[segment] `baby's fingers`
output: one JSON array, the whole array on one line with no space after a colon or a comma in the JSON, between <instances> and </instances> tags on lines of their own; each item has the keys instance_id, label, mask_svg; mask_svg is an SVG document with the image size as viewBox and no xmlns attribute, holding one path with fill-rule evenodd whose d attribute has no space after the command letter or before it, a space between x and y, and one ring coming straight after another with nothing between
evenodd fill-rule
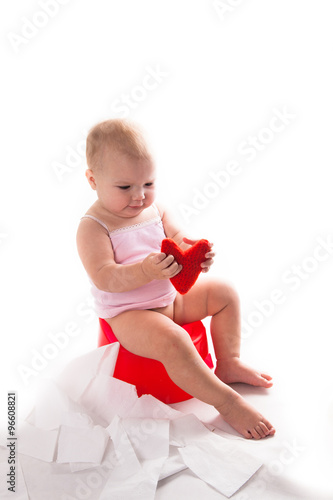
<instances>
[{"instance_id":1,"label":"baby's fingers","mask_svg":"<svg viewBox=\"0 0 333 500\"><path fill-rule=\"evenodd\" d=\"M201 263L202 272L208 272L210 268L214 261L213 258L210 258L205 261Z\"/></svg>"},{"instance_id":2,"label":"baby's fingers","mask_svg":"<svg viewBox=\"0 0 333 500\"><path fill-rule=\"evenodd\" d=\"M163 253L155 255L157 258L155 263L159 269L159 271L163 277L170 279L171 278L178 274L182 268L177 262L174 257L174 256L170 254L166 256L167 255Z\"/></svg>"},{"instance_id":3,"label":"baby's fingers","mask_svg":"<svg viewBox=\"0 0 333 500\"><path fill-rule=\"evenodd\" d=\"M175 260L171 265L164 269L163 268L162 274L169 279L175 276L181 271L182 267L183 266L179 265Z\"/></svg>"},{"instance_id":4,"label":"baby's fingers","mask_svg":"<svg viewBox=\"0 0 333 500\"><path fill-rule=\"evenodd\" d=\"M175 261L174 256L170 254L171 255L165 256L165 258L161 260L160 264L159 264L161 269L165 269L170 267ZM162 254L165 255L167 254Z\"/></svg>"},{"instance_id":5,"label":"baby's fingers","mask_svg":"<svg viewBox=\"0 0 333 500\"><path fill-rule=\"evenodd\" d=\"M153 264L157 265L159 264L166 258L166 254L164 253L153 253L149 256L153 258L152 259Z\"/></svg>"}]
</instances>

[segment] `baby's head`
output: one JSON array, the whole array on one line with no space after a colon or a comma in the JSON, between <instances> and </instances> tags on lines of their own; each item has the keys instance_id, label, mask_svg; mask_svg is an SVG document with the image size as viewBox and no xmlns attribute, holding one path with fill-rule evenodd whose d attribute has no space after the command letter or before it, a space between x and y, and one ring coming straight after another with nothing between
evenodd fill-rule
<instances>
[{"instance_id":1,"label":"baby's head","mask_svg":"<svg viewBox=\"0 0 333 500\"><path fill-rule=\"evenodd\" d=\"M103 164L104 154L106 149L115 156L124 155L134 159L144 159L152 161L152 157L149 151L141 131L136 125L128 121L119 119L112 119L96 124L89 132L86 143L86 154L88 167L94 172L103 169Z\"/></svg>"},{"instance_id":2,"label":"baby's head","mask_svg":"<svg viewBox=\"0 0 333 500\"><path fill-rule=\"evenodd\" d=\"M138 213L138 207L145 208L151 205L154 200L154 192L155 170L153 159L141 132L139 128L134 124L125 120L115 119L102 122L94 126L90 131L87 137L86 148L86 153L88 168L86 172L86 176L91 187L95 190L101 203L110 211L120 212L128 217L130 213L134 216L134 207ZM122 212L126 206L126 212Z\"/></svg>"}]
</instances>

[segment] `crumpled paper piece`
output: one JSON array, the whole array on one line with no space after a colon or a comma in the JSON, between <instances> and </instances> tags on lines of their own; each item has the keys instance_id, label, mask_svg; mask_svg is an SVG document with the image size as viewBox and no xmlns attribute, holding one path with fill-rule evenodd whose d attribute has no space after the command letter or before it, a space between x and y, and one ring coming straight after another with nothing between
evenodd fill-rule
<instances>
[{"instance_id":1,"label":"crumpled paper piece","mask_svg":"<svg viewBox=\"0 0 333 500\"><path fill-rule=\"evenodd\" d=\"M179 446L179 453L187 467L201 479L212 486L221 493L228 497L232 496L240 487L248 481L257 470L261 467L262 463L259 459L241 450L234 442L230 442L226 439L210 431L200 422L196 416L190 414L171 421L171 439L173 443Z\"/></svg>"},{"instance_id":2,"label":"crumpled paper piece","mask_svg":"<svg viewBox=\"0 0 333 500\"><path fill-rule=\"evenodd\" d=\"M132 500L153 500L155 495L157 484L162 467L168 455L169 447L169 424L167 421L163 422L151 421L155 432L159 439L158 444L155 439L149 439L150 430L147 435L148 423L145 419L122 419L115 417L110 425L107 429L113 442L119 461L118 467L111 471L107 482L100 498L102 500L117 499L121 500L125 499Z\"/></svg>"},{"instance_id":3,"label":"crumpled paper piece","mask_svg":"<svg viewBox=\"0 0 333 500\"><path fill-rule=\"evenodd\" d=\"M58 438L58 430L45 430L31 425L26 421L19 430L18 439L18 449L19 453L26 454L43 461L47 462L51 462L54 460L56 447Z\"/></svg>"},{"instance_id":4,"label":"crumpled paper piece","mask_svg":"<svg viewBox=\"0 0 333 500\"><path fill-rule=\"evenodd\" d=\"M255 472L260 468L262 464L260 460L237 449L234 445L227 442L222 438L218 439L218 436L212 436L216 439L207 439L198 441L180 449L179 452L185 463L198 477L229 498L244 484L250 479Z\"/></svg>"},{"instance_id":5,"label":"crumpled paper piece","mask_svg":"<svg viewBox=\"0 0 333 500\"><path fill-rule=\"evenodd\" d=\"M98 425L94 426L90 424L82 425L74 425L77 419L73 418L73 425L61 425L59 431L57 461L59 463L70 463L77 462L95 464L100 464L104 455L108 443L109 437L105 429Z\"/></svg>"},{"instance_id":6,"label":"crumpled paper piece","mask_svg":"<svg viewBox=\"0 0 333 500\"><path fill-rule=\"evenodd\" d=\"M257 459L237 447L237 442L226 439L212 432L194 415L185 415L149 395L144 395L138 398L135 387L112 377L118 353L119 343L99 348L75 360L67 366L55 383L50 381L47 402L49 408L43 408L43 400L38 400L21 433L23 446L19 451L22 455L22 466L26 489L32 500L42 500L48 485L45 481L38 491L38 478L46 472L49 476L49 490L47 496L49 500L69 500L85 494L89 499L112 500L154 500L158 481L187 468L222 494L230 498L262 465Z\"/></svg>"}]
</instances>

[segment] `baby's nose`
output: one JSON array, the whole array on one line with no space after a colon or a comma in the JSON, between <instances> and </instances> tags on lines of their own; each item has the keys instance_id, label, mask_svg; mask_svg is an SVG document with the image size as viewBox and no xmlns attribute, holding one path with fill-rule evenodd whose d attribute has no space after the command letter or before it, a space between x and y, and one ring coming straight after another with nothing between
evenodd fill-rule
<instances>
[{"instance_id":1,"label":"baby's nose","mask_svg":"<svg viewBox=\"0 0 333 500\"><path fill-rule=\"evenodd\" d=\"M135 191L133 195L133 199L136 200L143 200L145 197L144 191L143 189L139 189Z\"/></svg>"}]
</instances>

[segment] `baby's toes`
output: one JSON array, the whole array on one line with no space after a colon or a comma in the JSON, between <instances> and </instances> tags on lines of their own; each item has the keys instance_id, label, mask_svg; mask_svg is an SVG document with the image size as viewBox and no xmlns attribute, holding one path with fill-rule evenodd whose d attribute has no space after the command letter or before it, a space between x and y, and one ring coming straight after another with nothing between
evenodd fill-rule
<instances>
[{"instance_id":1,"label":"baby's toes","mask_svg":"<svg viewBox=\"0 0 333 500\"><path fill-rule=\"evenodd\" d=\"M262 423L261 421L261 426L265 432L266 437L267 436L270 435L274 435L275 433L275 429L269 421L265 419L263 419Z\"/></svg>"},{"instance_id":2,"label":"baby's toes","mask_svg":"<svg viewBox=\"0 0 333 500\"><path fill-rule=\"evenodd\" d=\"M261 426L257 426L248 431L250 435L253 439L258 440L266 436L264 434L263 432L260 427Z\"/></svg>"},{"instance_id":3,"label":"baby's toes","mask_svg":"<svg viewBox=\"0 0 333 500\"><path fill-rule=\"evenodd\" d=\"M264 387L266 387L268 388L273 386L273 382L271 382L272 378L272 377L266 374L262 373L261 376L261 378L263 382Z\"/></svg>"},{"instance_id":4,"label":"baby's toes","mask_svg":"<svg viewBox=\"0 0 333 500\"><path fill-rule=\"evenodd\" d=\"M257 440L264 438L275 433L275 430L268 421L266 421L267 425L263 422L265 421L260 421L259 424L254 427L250 430L248 432L249 436Z\"/></svg>"},{"instance_id":5,"label":"baby's toes","mask_svg":"<svg viewBox=\"0 0 333 500\"><path fill-rule=\"evenodd\" d=\"M252 435L254 439L258 440L264 438L265 436L264 432L261 430L260 426L258 426L252 430Z\"/></svg>"},{"instance_id":6,"label":"baby's toes","mask_svg":"<svg viewBox=\"0 0 333 500\"><path fill-rule=\"evenodd\" d=\"M258 426L255 428L258 433L260 436L262 438L266 437L269 433L269 431L266 426L263 422L260 422Z\"/></svg>"},{"instance_id":7,"label":"baby's toes","mask_svg":"<svg viewBox=\"0 0 333 500\"><path fill-rule=\"evenodd\" d=\"M240 433L247 439L253 439L254 436L253 436L251 431L249 430L245 431Z\"/></svg>"}]
</instances>

